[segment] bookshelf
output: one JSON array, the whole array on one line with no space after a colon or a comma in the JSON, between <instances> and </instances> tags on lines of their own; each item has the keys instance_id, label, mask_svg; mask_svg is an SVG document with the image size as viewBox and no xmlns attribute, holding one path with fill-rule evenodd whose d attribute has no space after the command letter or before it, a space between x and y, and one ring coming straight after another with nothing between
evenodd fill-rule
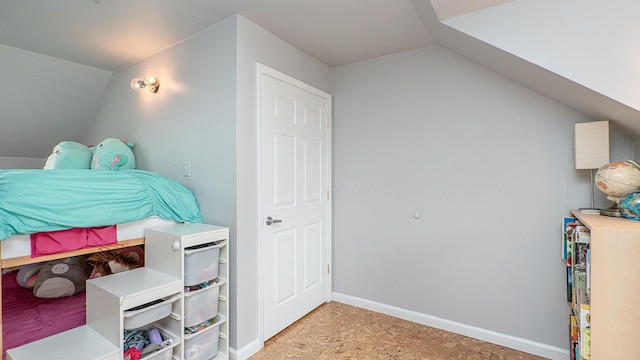
<instances>
[{"instance_id":1,"label":"bookshelf","mask_svg":"<svg viewBox=\"0 0 640 360\"><path fill-rule=\"evenodd\" d=\"M640 221L583 213L573 209L570 214L589 229L590 266L588 271L590 318L590 359L595 360L622 359L640 359Z\"/></svg>"}]
</instances>

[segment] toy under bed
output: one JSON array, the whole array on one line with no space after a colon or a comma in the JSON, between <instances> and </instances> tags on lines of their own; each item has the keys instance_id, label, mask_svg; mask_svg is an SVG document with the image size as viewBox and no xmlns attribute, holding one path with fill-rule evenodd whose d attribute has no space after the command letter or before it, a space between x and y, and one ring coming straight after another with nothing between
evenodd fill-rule
<instances>
[{"instance_id":1,"label":"toy under bed","mask_svg":"<svg viewBox=\"0 0 640 360\"><path fill-rule=\"evenodd\" d=\"M158 226L171 222L203 222L199 208L193 193L182 185L161 175L139 170L115 171L80 170L0 170L0 255L0 268L6 269L39 262L144 244L144 229ZM19 345L14 339L24 343L48 336L56 327L51 325L51 319L41 318L39 312L43 305L30 301L40 301L28 289L15 289L10 279L7 284L2 284L3 315L0 319L0 326L11 342L6 343L0 338L4 356L4 349ZM113 244L88 247L32 258L32 251L31 233L54 232L72 228L101 227L115 225L117 238ZM84 299L80 309L72 306L77 296L49 300L52 304L66 303L55 311L65 322L64 326L71 328L84 324ZM21 293L25 290L31 295L22 299L24 310L33 316L31 327L12 317L18 311L10 310L14 304L5 304L4 300L15 296L14 292ZM66 315L62 311L74 308ZM74 312L81 312L80 319ZM12 274L3 275L3 280Z\"/></svg>"},{"instance_id":2,"label":"toy under bed","mask_svg":"<svg viewBox=\"0 0 640 360\"><path fill-rule=\"evenodd\" d=\"M2 290L3 294L2 311L5 315L3 319L3 359L6 349L18 346L64 331L86 324L86 319L84 303L86 294L83 292L69 297L46 299L34 297L30 289L19 286L16 279L17 271L2 275Z\"/></svg>"}]
</instances>

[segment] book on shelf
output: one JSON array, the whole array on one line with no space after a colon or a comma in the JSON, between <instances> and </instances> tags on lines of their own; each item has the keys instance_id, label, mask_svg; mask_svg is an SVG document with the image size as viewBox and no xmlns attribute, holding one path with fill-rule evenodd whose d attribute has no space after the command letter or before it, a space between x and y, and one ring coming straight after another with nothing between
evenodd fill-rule
<instances>
[{"instance_id":1,"label":"book on shelf","mask_svg":"<svg viewBox=\"0 0 640 360\"><path fill-rule=\"evenodd\" d=\"M567 273L566 271L567 281L567 302L571 302L572 301L573 293L573 271L571 267L567 267Z\"/></svg>"},{"instance_id":2,"label":"book on shelf","mask_svg":"<svg viewBox=\"0 0 640 360\"><path fill-rule=\"evenodd\" d=\"M575 219L567 217L563 219L563 258L566 262L567 272L567 300L571 303L570 326L570 349L571 359L582 360L590 360L590 277L591 273L590 262L590 247L591 235L588 228Z\"/></svg>"},{"instance_id":3,"label":"book on shelf","mask_svg":"<svg viewBox=\"0 0 640 360\"><path fill-rule=\"evenodd\" d=\"M577 243L584 244L589 244L591 235L590 236L590 231L584 226L580 225L576 227L576 233L575 231L576 238L575 242Z\"/></svg>"},{"instance_id":4,"label":"book on shelf","mask_svg":"<svg viewBox=\"0 0 640 360\"><path fill-rule=\"evenodd\" d=\"M591 346L590 331L590 305L580 305L580 319L579 323L580 329L579 337L580 349L580 353L581 359L587 360L591 360L590 344Z\"/></svg>"},{"instance_id":5,"label":"book on shelf","mask_svg":"<svg viewBox=\"0 0 640 360\"><path fill-rule=\"evenodd\" d=\"M576 271L575 274L575 284L576 290L581 291L585 291L587 287L587 281L586 277L587 277L586 271Z\"/></svg>"},{"instance_id":6,"label":"book on shelf","mask_svg":"<svg viewBox=\"0 0 640 360\"><path fill-rule=\"evenodd\" d=\"M589 292L590 286L589 274L590 270L590 234L587 228L582 225L577 225L573 230L570 237L572 246L572 257L570 271L571 286L571 300L574 305L590 304Z\"/></svg>"},{"instance_id":7,"label":"book on shelf","mask_svg":"<svg viewBox=\"0 0 640 360\"><path fill-rule=\"evenodd\" d=\"M573 281L574 287L573 292L575 295L575 299L573 299L573 302L579 305L584 304L590 304L588 289L587 291L587 276L586 271L576 271L573 275L574 280Z\"/></svg>"},{"instance_id":8,"label":"book on shelf","mask_svg":"<svg viewBox=\"0 0 640 360\"><path fill-rule=\"evenodd\" d=\"M562 242L562 258L566 261L567 271L566 275L567 291L567 301L571 302L573 298L573 257L576 228L583 225L575 218L573 217L563 217Z\"/></svg>"},{"instance_id":9,"label":"book on shelf","mask_svg":"<svg viewBox=\"0 0 640 360\"><path fill-rule=\"evenodd\" d=\"M589 247L589 249L587 249L586 259L587 258L586 277L586 290L587 294L590 294L590 283L591 285L590 278L591 269L590 256L591 252Z\"/></svg>"},{"instance_id":10,"label":"book on shelf","mask_svg":"<svg viewBox=\"0 0 640 360\"><path fill-rule=\"evenodd\" d=\"M562 246L562 258L568 261L571 257L571 243L573 234L575 227L579 225L579 223L576 218L570 217L564 217L563 220Z\"/></svg>"},{"instance_id":11,"label":"book on shelf","mask_svg":"<svg viewBox=\"0 0 640 360\"><path fill-rule=\"evenodd\" d=\"M589 248L589 244L581 243L575 243L573 266L574 270L581 271L586 271L587 265L587 252Z\"/></svg>"},{"instance_id":12,"label":"book on shelf","mask_svg":"<svg viewBox=\"0 0 640 360\"><path fill-rule=\"evenodd\" d=\"M578 322L573 310L570 315L570 347L571 359L574 360L576 359L576 349L579 348L579 333L580 331Z\"/></svg>"}]
</instances>

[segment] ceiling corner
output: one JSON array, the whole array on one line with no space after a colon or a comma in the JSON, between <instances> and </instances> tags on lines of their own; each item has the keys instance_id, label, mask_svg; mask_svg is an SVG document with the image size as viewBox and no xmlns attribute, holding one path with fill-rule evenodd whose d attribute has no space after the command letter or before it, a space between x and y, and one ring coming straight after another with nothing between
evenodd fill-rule
<instances>
[{"instance_id":1,"label":"ceiling corner","mask_svg":"<svg viewBox=\"0 0 640 360\"><path fill-rule=\"evenodd\" d=\"M431 4L440 20L444 20L478 11L512 1L513 0L476 0L472 1L464 0L430 0Z\"/></svg>"}]
</instances>

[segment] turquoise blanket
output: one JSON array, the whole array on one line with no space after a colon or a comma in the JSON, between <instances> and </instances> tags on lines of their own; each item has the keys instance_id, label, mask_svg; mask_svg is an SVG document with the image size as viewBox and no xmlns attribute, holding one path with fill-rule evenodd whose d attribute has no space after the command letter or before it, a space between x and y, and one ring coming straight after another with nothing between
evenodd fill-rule
<instances>
[{"instance_id":1,"label":"turquoise blanket","mask_svg":"<svg viewBox=\"0 0 640 360\"><path fill-rule=\"evenodd\" d=\"M14 235L60 230L76 227L88 227L103 226L135 221L154 216L180 222L203 222L199 207L193 193L181 184L161 175L140 170L112 171L88 170L0 170L0 240L4 240Z\"/></svg>"}]
</instances>

